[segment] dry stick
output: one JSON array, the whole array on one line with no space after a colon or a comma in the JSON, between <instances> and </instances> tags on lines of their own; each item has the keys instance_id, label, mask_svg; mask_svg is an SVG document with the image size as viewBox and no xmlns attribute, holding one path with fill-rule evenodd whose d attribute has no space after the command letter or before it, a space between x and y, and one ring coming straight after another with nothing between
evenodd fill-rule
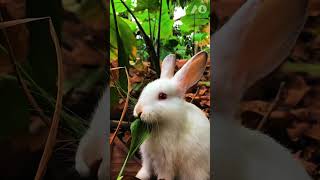
<instances>
[{"instance_id":1,"label":"dry stick","mask_svg":"<svg viewBox=\"0 0 320 180\"><path fill-rule=\"evenodd\" d=\"M30 103L38 113L41 119L47 126L48 127L50 126L50 122L49 118L45 115L43 111L38 104L32 95L26 84L26 82L24 81L20 72L17 65L18 63L14 54L13 49L11 45L10 41L8 37L7 32L5 29L2 29L2 32L4 36L6 45L8 49L8 52L11 65L14 67L14 71L16 75L17 79L23 90L25 95ZM1 24L3 22L3 18L1 12L0 13L0 20Z\"/></svg>"},{"instance_id":2,"label":"dry stick","mask_svg":"<svg viewBox=\"0 0 320 180\"><path fill-rule=\"evenodd\" d=\"M194 94L190 102L191 103L193 103L194 100L197 95L198 95L199 91L199 87L198 86L195 94Z\"/></svg>"},{"instance_id":3,"label":"dry stick","mask_svg":"<svg viewBox=\"0 0 320 180\"><path fill-rule=\"evenodd\" d=\"M53 148L54 146L57 133L57 128L59 124L60 115L62 108L62 97L63 93L62 88L63 82L63 71L62 56L60 47L58 39L54 28L50 17L44 17L40 18L30 18L8 21L0 23L0 29L1 29L21 24L24 24L29 22L42 20L47 19L49 20L50 30L50 34L54 44L57 56L58 70L57 97L54 114L51 127L49 133L46 143L43 155L42 156L36 175L35 180L39 180L42 179L46 169L48 161L52 153Z\"/></svg>"},{"instance_id":4,"label":"dry stick","mask_svg":"<svg viewBox=\"0 0 320 180\"><path fill-rule=\"evenodd\" d=\"M127 95L124 108L121 115L118 125L115 132L113 134L110 140L109 144L112 145L117 134L120 128L121 124L123 120L128 107L129 97L131 87L130 82L129 75L127 70L125 66L124 68L127 76L128 86Z\"/></svg>"},{"instance_id":5,"label":"dry stick","mask_svg":"<svg viewBox=\"0 0 320 180\"><path fill-rule=\"evenodd\" d=\"M269 107L267 112L263 118L260 122L257 128L257 130L261 130L268 119L273 110L274 110L279 102L281 93L284 87L285 83L283 82L281 82L279 89L275 98L271 105Z\"/></svg>"},{"instance_id":6,"label":"dry stick","mask_svg":"<svg viewBox=\"0 0 320 180\"><path fill-rule=\"evenodd\" d=\"M38 168L35 178L35 180L40 180L44 176L47 166L49 159L52 154L56 139L59 123L62 106L63 90L62 92L63 84L63 68L62 57L61 48L59 44L59 41L52 22L51 18L49 18L50 32L51 37L54 43L55 48L57 57L58 69L57 98L56 102L55 109L51 126L42 157L40 162Z\"/></svg>"}]
</instances>

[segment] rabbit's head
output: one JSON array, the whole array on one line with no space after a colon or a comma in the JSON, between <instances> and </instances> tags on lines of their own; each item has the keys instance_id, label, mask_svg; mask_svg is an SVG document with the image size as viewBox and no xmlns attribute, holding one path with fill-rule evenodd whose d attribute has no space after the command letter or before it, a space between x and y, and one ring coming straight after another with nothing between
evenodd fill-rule
<instances>
[{"instance_id":1,"label":"rabbit's head","mask_svg":"<svg viewBox=\"0 0 320 180\"><path fill-rule=\"evenodd\" d=\"M134 116L140 116L142 120L148 123L155 123L153 122L162 123L168 121L174 117L178 116L183 113L183 106L185 102L184 97L185 92L199 80L202 76L206 66L208 56L207 53L202 51L197 54L193 57L174 75L175 64L175 55L169 55L163 60L161 70L161 74L160 78L150 83L144 88L134 109Z\"/></svg>"},{"instance_id":2,"label":"rabbit's head","mask_svg":"<svg viewBox=\"0 0 320 180\"><path fill-rule=\"evenodd\" d=\"M213 81L213 93L212 100L214 107L214 112L221 112L229 114L235 114L242 96L245 91L255 82L271 72L280 65L289 54L304 24L306 18L307 0L270 0L266 1L260 0L248 0L230 19L223 27L211 36L211 42L213 46L212 54L213 60L211 78Z\"/></svg>"}]
</instances>

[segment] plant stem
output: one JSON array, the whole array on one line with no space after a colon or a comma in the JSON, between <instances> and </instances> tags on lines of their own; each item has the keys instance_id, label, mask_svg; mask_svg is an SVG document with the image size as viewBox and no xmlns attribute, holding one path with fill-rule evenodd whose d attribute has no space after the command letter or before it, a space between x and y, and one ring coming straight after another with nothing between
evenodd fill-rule
<instances>
[{"instance_id":1,"label":"plant stem","mask_svg":"<svg viewBox=\"0 0 320 180\"><path fill-rule=\"evenodd\" d=\"M195 26L195 14L193 14L194 25L193 23L194 28L193 41L193 55L197 54L196 53L195 46L195 32L196 34Z\"/></svg>"},{"instance_id":2,"label":"plant stem","mask_svg":"<svg viewBox=\"0 0 320 180\"><path fill-rule=\"evenodd\" d=\"M160 77L160 64L158 60L158 56L156 52L155 51L154 45L153 45L151 40L144 30L142 26L131 10L125 3L123 0L120 0L122 4L126 7L127 10L134 19L138 27L142 34L142 36L146 44L148 52L150 56L151 60L151 64L154 69L156 72L158 77Z\"/></svg>"},{"instance_id":3,"label":"plant stem","mask_svg":"<svg viewBox=\"0 0 320 180\"><path fill-rule=\"evenodd\" d=\"M128 153L124 162L118 175L117 180L121 179L121 177L123 173L125 166L126 165L129 158L131 154L129 153Z\"/></svg>"},{"instance_id":4,"label":"plant stem","mask_svg":"<svg viewBox=\"0 0 320 180\"><path fill-rule=\"evenodd\" d=\"M160 44L161 30L161 21L162 17L161 19L162 15L162 0L160 0L160 5L159 20L158 30L157 45L157 49L158 59L156 61L157 64L158 62L159 66L160 67L160 46L161 42Z\"/></svg>"},{"instance_id":5,"label":"plant stem","mask_svg":"<svg viewBox=\"0 0 320 180\"><path fill-rule=\"evenodd\" d=\"M153 34L151 28L151 22L149 8L148 10L148 15L149 27L150 37L153 44Z\"/></svg>"}]
</instances>

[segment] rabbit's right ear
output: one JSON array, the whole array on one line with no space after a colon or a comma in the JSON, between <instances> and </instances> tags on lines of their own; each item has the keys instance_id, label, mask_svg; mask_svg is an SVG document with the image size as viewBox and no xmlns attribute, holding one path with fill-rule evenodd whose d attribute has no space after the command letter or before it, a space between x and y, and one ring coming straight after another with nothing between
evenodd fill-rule
<instances>
[{"instance_id":1,"label":"rabbit's right ear","mask_svg":"<svg viewBox=\"0 0 320 180\"><path fill-rule=\"evenodd\" d=\"M275 69L289 54L305 22L308 0L247 0L246 2L221 29L212 36L212 40L213 48L212 52L214 73L212 74L213 78L216 96L218 98L231 98L238 101L246 89L259 79L260 79Z\"/></svg>"},{"instance_id":2,"label":"rabbit's right ear","mask_svg":"<svg viewBox=\"0 0 320 180\"><path fill-rule=\"evenodd\" d=\"M174 71L176 63L176 56L173 54L171 54L166 56L162 63L161 69L161 73L160 77L161 79L168 78L172 78L174 74Z\"/></svg>"}]
</instances>

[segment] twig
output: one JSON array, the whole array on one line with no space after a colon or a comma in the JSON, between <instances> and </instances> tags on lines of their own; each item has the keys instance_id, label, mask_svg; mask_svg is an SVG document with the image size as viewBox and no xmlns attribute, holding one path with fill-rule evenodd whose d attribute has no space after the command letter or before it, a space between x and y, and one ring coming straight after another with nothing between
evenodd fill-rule
<instances>
[{"instance_id":1,"label":"twig","mask_svg":"<svg viewBox=\"0 0 320 180\"><path fill-rule=\"evenodd\" d=\"M285 83L286 82L281 82L279 89L276 96L274 100L270 105L267 112L264 116L262 120L260 122L257 128L257 130L261 130L268 119L273 110L275 109L279 102L281 93L284 87Z\"/></svg>"},{"instance_id":2,"label":"twig","mask_svg":"<svg viewBox=\"0 0 320 180\"><path fill-rule=\"evenodd\" d=\"M16 75L17 79L23 90L23 91L29 102L34 108L38 113L41 119L46 125L48 127L50 126L50 122L48 117L45 115L43 111L38 104L31 93L26 83L23 79L17 64L18 64L17 60L14 54L14 52L7 34L7 31L4 29L2 29L2 32L4 36L6 45L8 49L8 53L11 65L14 67L14 72ZM3 18L1 12L0 13L0 20L1 24L3 22Z\"/></svg>"},{"instance_id":3,"label":"twig","mask_svg":"<svg viewBox=\"0 0 320 180\"><path fill-rule=\"evenodd\" d=\"M35 180L41 180L43 176L45 173L49 159L52 154L56 139L59 124L61 111L62 109L63 87L63 70L62 55L61 48L59 44L59 41L52 22L51 18L49 18L50 32L50 34L54 43L55 48L57 56L58 69L58 73L57 94L57 98L52 122L48 137L46 143L45 147L44 152L40 161L37 172L35 178Z\"/></svg>"},{"instance_id":4,"label":"twig","mask_svg":"<svg viewBox=\"0 0 320 180\"><path fill-rule=\"evenodd\" d=\"M112 145L117 134L120 128L122 122L124 118L126 112L128 108L129 98L130 90L131 88L129 75L127 70L125 67L125 71L127 76L128 86L127 91L127 95L123 111L122 112L118 125L115 132L113 134L111 138L109 143L111 144L109 145Z\"/></svg>"},{"instance_id":5,"label":"twig","mask_svg":"<svg viewBox=\"0 0 320 180\"><path fill-rule=\"evenodd\" d=\"M120 121L116 120L111 120L111 126L112 128L117 127ZM125 121L124 121L120 123L122 124L121 125L122 127L128 129L126 128L130 128L130 123Z\"/></svg>"},{"instance_id":6,"label":"twig","mask_svg":"<svg viewBox=\"0 0 320 180\"><path fill-rule=\"evenodd\" d=\"M199 87L198 86L195 94L194 94L190 102L191 103L193 103L194 100L197 95L198 95L199 91Z\"/></svg>"}]
</instances>

